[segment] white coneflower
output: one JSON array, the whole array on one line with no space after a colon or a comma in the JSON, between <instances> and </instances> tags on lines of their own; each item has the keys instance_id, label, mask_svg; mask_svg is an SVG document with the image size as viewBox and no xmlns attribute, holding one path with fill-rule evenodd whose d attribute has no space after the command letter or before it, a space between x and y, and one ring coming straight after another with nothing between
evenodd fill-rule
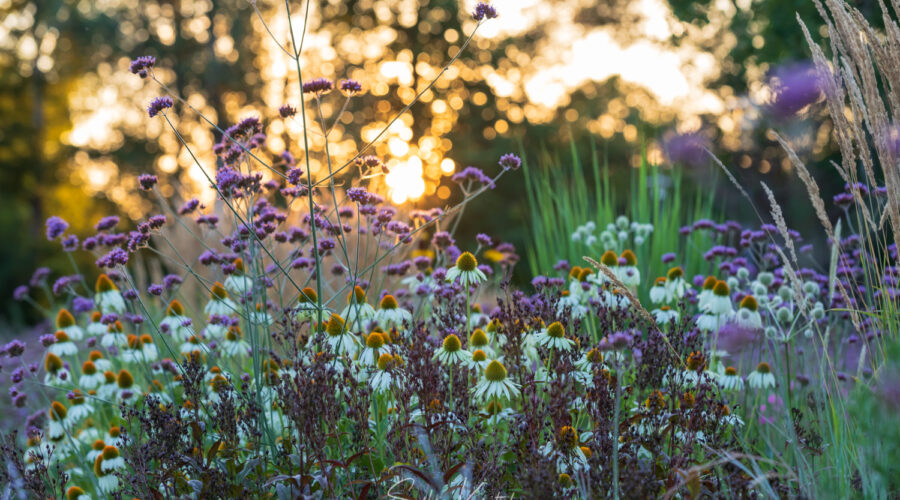
<instances>
[{"instance_id":1,"label":"white coneflower","mask_svg":"<svg viewBox=\"0 0 900 500\"><path fill-rule=\"evenodd\" d=\"M91 448L86 456L87 460L93 463L96 458L102 454L102 452L106 445L102 439L96 438L91 444Z\"/></svg>"},{"instance_id":2,"label":"white coneflower","mask_svg":"<svg viewBox=\"0 0 900 500\"><path fill-rule=\"evenodd\" d=\"M110 278L105 274L101 274L96 281L95 290L95 303L100 310L104 313L112 312L117 314L121 314L125 312L126 306L124 298Z\"/></svg>"},{"instance_id":3,"label":"white coneflower","mask_svg":"<svg viewBox=\"0 0 900 500\"><path fill-rule=\"evenodd\" d=\"M477 260L473 254L469 252L464 252L456 259L456 265L447 270L445 279L449 282L459 281L464 286L476 285L483 282L487 279L483 272L478 269L478 264Z\"/></svg>"},{"instance_id":4,"label":"white coneflower","mask_svg":"<svg viewBox=\"0 0 900 500\"><path fill-rule=\"evenodd\" d=\"M135 383L134 378L130 371L126 369L121 369L116 377L117 390L116 395L117 402L123 402L129 404L136 404L141 395L140 389Z\"/></svg>"},{"instance_id":5,"label":"white coneflower","mask_svg":"<svg viewBox=\"0 0 900 500\"><path fill-rule=\"evenodd\" d=\"M310 287L305 287L298 295L297 304L293 309L296 319L300 320L304 320L316 317L318 308L317 303L318 296L315 290ZM328 315L329 311L323 307L323 317Z\"/></svg>"},{"instance_id":6,"label":"white coneflower","mask_svg":"<svg viewBox=\"0 0 900 500\"><path fill-rule=\"evenodd\" d=\"M200 338L192 334L185 342L180 345L179 350L181 354L188 355L196 351L203 352L207 351L207 347L202 343Z\"/></svg>"},{"instance_id":7,"label":"white coneflower","mask_svg":"<svg viewBox=\"0 0 900 500\"><path fill-rule=\"evenodd\" d=\"M388 294L383 297L375 314L374 319L381 327L387 330L393 327L402 327L403 323L411 321L412 317L411 313L407 310L399 306L398 302L393 296Z\"/></svg>"},{"instance_id":8,"label":"white coneflower","mask_svg":"<svg viewBox=\"0 0 900 500\"><path fill-rule=\"evenodd\" d=\"M60 330L54 334L56 341L48 347L48 351L59 356L75 356L78 352L77 345L72 341L64 331Z\"/></svg>"},{"instance_id":9,"label":"white coneflower","mask_svg":"<svg viewBox=\"0 0 900 500\"><path fill-rule=\"evenodd\" d=\"M476 328L469 337L468 348L470 352L474 352L474 350L482 350L488 356L493 358L496 354L494 349L490 345L490 340L486 332L480 328Z\"/></svg>"},{"instance_id":10,"label":"white coneflower","mask_svg":"<svg viewBox=\"0 0 900 500\"><path fill-rule=\"evenodd\" d=\"M650 288L649 295L650 299L654 304L658 304L667 301L668 293L666 285L666 278L660 277L654 281L654 285Z\"/></svg>"},{"instance_id":11,"label":"white coneflower","mask_svg":"<svg viewBox=\"0 0 900 500\"><path fill-rule=\"evenodd\" d=\"M595 368L603 368L603 355L598 349L592 348L586 352L574 363L576 368L580 371L592 374Z\"/></svg>"},{"instance_id":12,"label":"white coneflower","mask_svg":"<svg viewBox=\"0 0 900 500\"><path fill-rule=\"evenodd\" d=\"M90 402L86 400L85 395L76 389L67 396L70 402L70 406L68 409L67 421L71 424L75 424L93 413L94 409Z\"/></svg>"},{"instance_id":13,"label":"white coneflower","mask_svg":"<svg viewBox=\"0 0 900 500\"><path fill-rule=\"evenodd\" d=\"M453 365L466 362L471 359L472 354L462 349L461 341L458 336L454 334L450 334L442 340L442 345L434 353L433 358L443 365Z\"/></svg>"},{"instance_id":14,"label":"white coneflower","mask_svg":"<svg viewBox=\"0 0 900 500\"><path fill-rule=\"evenodd\" d=\"M758 311L758 303L754 296L748 295L741 300L739 308L733 319L734 322L746 328L757 330L763 328L761 315Z\"/></svg>"},{"instance_id":15,"label":"white coneflower","mask_svg":"<svg viewBox=\"0 0 900 500\"><path fill-rule=\"evenodd\" d=\"M102 346L108 348L112 346L120 348L126 347L128 344L128 336L123 333L123 324L118 320L113 323L108 325L106 333L101 337L100 342Z\"/></svg>"},{"instance_id":16,"label":"white coneflower","mask_svg":"<svg viewBox=\"0 0 900 500\"><path fill-rule=\"evenodd\" d=\"M557 305L557 314L562 315L567 314L572 317L578 319L582 318L588 313L588 307L582 303L581 297L572 294L569 290L564 290L560 299Z\"/></svg>"},{"instance_id":17,"label":"white coneflower","mask_svg":"<svg viewBox=\"0 0 900 500\"><path fill-rule=\"evenodd\" d=\"M565 337L565 329L560 322L553 322L547 327L543 329L534 337L537 344L553 350L558 349L564 351L568 351L574 347L575 343L574 341Z\"/></svg>"},{"instance_id":18,"label":"white coneflower","mask_svg":"<svg viewBox=\"0 0 900 500\"><path fill-rule=\"evenodd\" d=\"M64 364L60 357L48 351L45 358L44 365L46 373L44 380L45 384L56 386L62 386L69 385L73 382L71 378L71 373L66 369Z\"/></svg>"},{"instance_id":19,"label":"white coneflower","mask_svg":"<svg viewBox=\"0 0 900 500\"><path fill-rule=\"evenodd\" d=\"M82 340L84 336L84 332L76 323L74 316L66 309L61 309L57 315L56 324L57 330L63 331L71 340L76 341Z\"/></svg>"},{"instance_id":20,"label":"white coneflower","mask_svg":"<svg viewBox=\"0 0 900 500\"><path fill-rule=\"evenodd\" d=\"M70 486L66 491L65 500L91 500L91 497L81 488L77 486Z\"/></svg>"},{"instance_id":21,"label":"white coneflower","mask_svg":"<svg viewBox=\"0 0 900 500\"><path fill-rule=\"evenodd\" d=\"M255 310L250 313L248 318L251 323L265 327L271 326L274 322L273 317L267 312L267 305L258 303L255 305Z\"/></svg>"},{"instance_id":22,"label":"white coneflower","mask_svg":"<svg viewBox=\"0 0 900 500\"><path fill-rule=\"evenodd\" d=\"M112 369L112 362L104 358L102 353L98 350L92 350L89 354L89 360L93 362L98 370L102 372L108 370Z\"/></svg>"},{"instance_id":23,"label":"white coneflower","mask_svg":"<svg viewBox=\"0 0 900 500\"><path fill-rule=\"evenodd\" d=\"M595 285L599 286L600 282L596 281L596 276L591 269L574 266L569 275L572 280L569 285L568 293L572 300L580 304L586 304L589 299L594 296L596 289Z\"/></svg>"},{"instance_id":24,"label":"white coneflower","mask_svg":"<svg viewBox=\"0 0 900 500\"><path fill-rule=\"evenodd\" d=\"M128 344L125 348L121 349L119 355L124 363L131 363L143 361L144 357L143 354L142 345L139 337L135 335L128 335Z\"/></svg>"},{"instance_id":25,"label":"white coneflower","mask_svg":"<svg viewBox=\"0 0 900 500\"><path fill-rule=\"evenodd\" d=\"M70 427L70 423L67 419L68 410L60 401L53 401L48 412L49 415L48 434L51 440L57 440L64 436Z\"/></svg>"},{"instance_id":26,"label":"white coneflower","mask_svg":"<svg viewBox=\"0 0 900 500\"><path fill-rule=\"evenodd\" d=\"M684 270L680 267L673 267L668 271L665 284L666 292L666 301L671 302L677 301L683 298L688 288L688 286L684 278Z\"/></svg>"},{"instance_id":27,"label":"white coneflower","mask_svg":"<svg viewBox=\"0 0 900 500\"><path fill-rule=\"evenodd\" d=\"M475 303L471 305L469 318L468 321L468 328L473 329L479 327L488 322L490 318L485 314L482 311L480 304Z\"/></svg>"},{"instance_id":28,"label":"white coneflower","mask_svg":"<svg viewBox=\"0 0 900 500\"><path fill-rule=\"evenodd\" d=\"M153 340L152 336L145 334L140 336L141 344L141 348L145 361L155 361L158 357L158 350Z\"/></svg>"},{"instance_id":29,"label":"white coneflower","mask_svg":"<svg viewBox=\"0 0 900 500\"><path fill-rule=\"evenodd\" d=\"M719 385L725 390L742 390L744 386L744 380L738 375L737 368L730 366L725 368L724 372L718 379Z\"/></svg>"},{"instance_id":30,"label":"white coneflower","mask_svg":"<svg viewBox=\"0 0 900 500\"><path fill-rule=\"evenodd\" d=\"M253 283L252 279L246 276L242 258L238 258L233 261L235 269L225 280L224 287L229 291L239 297L243 297L248 292L252 289Z\"/></svg>"},{"instance_id":31,"label":"white coneflower","mask_svg":"<svg viewBox=\"0 0 900 500\"><path fill-rule=\"evenodd\" d=\"M698 308L702 311L707 310L707 303L713 296L713 290L718 282L718 280L713 276L708 276L704 281L701 290L697 296L697 302Z\"/></svg>"},{"instance_id":32,"label":"white coneflower","mask_svg":"<svg viewBox=\"0 0 900 500\"><path fill-rule=\"evenodd\" d=\"M327 335L327 342L334 354L338 356L345 354L353 357L359 349L359 344L355 335L350 332L347 328L344 320L338 314L332 314L325 324L325 332Z\"/></svg>"},{"instance_id":33,"label":"white coneflower","mask_svg":"<svg viewBox=\"0 0 900 500\"><path fill-rule=\"evenodd\" d=\"M169 333L182 342L187 341L194 333L189 325L191 320L185 315L183 306L177 299L173 299L168 306L166 310L166 316L160 321L159 326L162 331Z\"/></svg>"},{"instance_id":34,"label":"white coneflower","mask_svg":"<svg viewBox=\"0 0 900 500\"><path fill-rule=\"evenodd\" d=\"M79 383L80 387L86 390L93 390L102 384L104 380L103 374L97 367L93 361L87 360L82 365L82 375L79 379Z\"/></svg>"},{"instance_id":35,"label":"white coneflower","mask_svg":"<svg viewBox=\"0 0 900 500\"><path fill-rule=\"evenodd\" d=\"M485 351L480 349L476 349L471 352L471 356L466 362L466 364L469 368L477 370L480 372L484 370L491 361L488 357Z\"/></svg>"},{"instance_id":36,"label":"white coneflower","mask_svg":"<svg viewBox=\"0 0 900 500\"><path fill-rule=\"evenodd\" d=\"M629 299L622 291L622 290L616 287L611 290L607 289L601 291L599 299L599 304L608 309L616 310L629 308L631 304Z\"/></svg>"},{"instance_id":37,"label":"white coneflower","mask_svg":"<svg viewBox=\"0 0 900 500\"><path fill-rule=\"evenodd\" d=\"M618 267L616 272L617 276L624 285L633 291L640 285L640 272L637 266L637 260L636 256L632 250L626 248L619 257L619 262L623 261L626 263Z\"/></svg>"},{"instance_id":38,"label":"white coneflower","mask_svg":"<svg viewBox=\"0 0 900 500\"><path fill-rule=\"evenodd\" d=\"M695 351L690 353L685 363L685 367L686 369L681 372L681 384L686 387L692 387L696 385L699 380L700 373L704 371L707 366L707 360L705 355L699 351Z\"/></svg>"},{"instance_id":39,"label":"white coneflower","mask_svg":"<svg viewBox=\"0 0 900 500\"><path fill-rule=\"evenodd\" d=\"M113 398L117 393L119 388L117 383L116 374L110 370L108 370L103 372L104 379L102 384L97 390L97 394L101 399L105 399L107 400Z\"/></svg>"},{"instance_id":40,"label":"white coneflower","mask_svg":"<svg viewBox=\"0 0 900 500\"><path fill-rule=\"evenodd\" d=\"M118 479L114 472L125 467L124 459L121 458L117 446L107 445L99 456L95 460L94 471L98 478L98 484L101 490L105 493L110 493L118 488Z\"/></svg>"},{"instance_id":41,"label":"white coneflower","mask_svg":"<svg viewBox=\"0 0 900 500\"><path fill-rule=\"evenodd\" d=\"M102 313L99 311L94 311L91 315L91 319L89 324L87 325L86 330L87 334L98 338L104 335L108 330L108 325L101 323Z\"/></svg>"},{"instance_id":42,"label":"white coneflower","mask_svg":"<svg viewBox=\"0 0 900 500\"><path fill-rule=\"evenodd\" d=\"M361 367L372 367L376 365L380 355L387 350L386 344L387 334L377 331L372 331L366 338L365 345L358 355L357 361Z\"/></svg>"},{"instance_id":43,"label":"white coneflower","mask_svg":"<svg viewBox=\"0 0 900 500\"><path fill-rule=\"evenodd\" d=\"M519 385L507 378L507 371L503 364L496 360L492 360L483 371L483 377L475 387L471 389L473 396L480 401L487 402L495 400L503 401L512 400L520 395Z\"/></svg>"},{"instance_id":44,"label":"white coneflower","mask_svg":"<svg viewBox=\"0 0 900 500\"><path fill-rule=\"evenodd\" d=\"M213 285L210 290L210 299L204 309L205 315L221 315L225 316L234 314L239 311L237 304L229 298L228 293L223 284L217 281Z\"/></svg>"},{"instance_id":45,"label":"white coneflower","mask_svg":"<svg viewBox=\"0 0 900 500\"><path fill-rule=\"evenodd\" d=\"M679 313L668 306L664 305L658 309L653 310L652 313L658 324L667 324L673 320L677 322L679 318Z\"/></svg>"},{"instance_id":46,"label":"white coneflower","mask_svg":"<svg viewBox=\"0 0 900 500\"><path fill-rule=\"evenodd\" d=\"M367 324L374 316L376 311L373 306L368 303L366 293L358 284L348 295L348 304L339 315L347 320L345 321L355 328L360 328Z\"/></svg>"},{"instance_id":47,"label":"white coneflower","mask_svg":"<svg viewBox=\"0 0 900 500\"><path fill-rule=\"evenodd\" d=\"M243 334L238 326L233 326L229 328L222 343L222 350L227 356L236 357L244 357L249 356L250 345L243 338Z\"/></svg>"},{"instance_id":48,"label":"white coneflower","mask_svg":"<svg viewBox=\"0 0 900 500\"><path fill-rule=\"evenodd\" d=\"M730 295L730 289L727 282L718 280L712 290L712 294L706 301L706 313L722 316L726 316L733 312L733 307Z\"/></svg>"},{"instance_id":49,"label":"white coneflower","mask_svg":"<svg viewBox=\"0 0 900 500\"><path fill-rule=\"evenodd\" d=\"M390 391L394 384L394 378L389 369L400 360L388 353L382 353L379 357L377 363L377 369L369 380L370 386L375 393L382 393Z\"/></svg>"},{"instance_id":50,"label":"white coneflower","mask_svg":"<svg viewBox=\"0 0 900 500\"><path fill-rule=\"evenodd\" d=\"M755 370L747 376L747 382L750 387L756 389L763 389L773 387L775 387L776 383L775 377L771 372L771 366L766 362L760 362Z\"/></svg>"}]
</instances>

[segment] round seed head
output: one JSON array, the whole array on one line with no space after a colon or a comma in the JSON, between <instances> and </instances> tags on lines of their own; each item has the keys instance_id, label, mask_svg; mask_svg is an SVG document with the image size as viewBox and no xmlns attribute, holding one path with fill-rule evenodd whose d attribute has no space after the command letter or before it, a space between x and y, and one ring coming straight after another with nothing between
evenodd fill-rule
<instances>
[{"instance_id":1,"label":"round seed head","mask_svg":"<svg viewBox=\"0 0 900 500\"><path fill-rule=\"evenodd\" d=\"M133 375L126 369L121 369L116 379L118 386L123 389L127 389L133 386L134 380Z\"/></svg>"},{"instance_id":2,"label":"round seed head","mask_svg":"<svg viewBox=\"0 0 900 500\"><path fill-rule=\"evenodd\" d=\"M607 250L601 257L601 263L608 267L614 267L618 265L618 258L615 253L611 250Z\"/></svg>"},{"instance_id":3,"label":"round seed head","mask_svg":"<svg viewBox=\"0 0 900 500\"><path fill-rule=\"evenodd\" d=\"M757 367L756 371L763 374L767 374L771 372L771 370L770 365L766 362L760 362Z\"/></svg>"},{"instance_id":4,"label":"round seed head","mask_svg":"<svg viewBox=\"0 0 900 500\"><path fill-rule=\"evenodd\" d=\"M718 280L713 288L713 293L717 296L722 297L726 297L730 295L730 289L728 285L725 281Z\"/></svg>"},{"instance_id":5,"label":"round seed head","mask_svg":"<svg viewBox=\"0 0 900 500\"><path fill-rule=\"evenodd\" d=\"M399 307L397 300L391 295L387 293L382 299L380 303L380 309L395 309Z\"/></svg>"},{"instance_id":6,"label":"round seed head","mask_svg":"<svg viewBox=\"0 0 900 500\"><path fill-rule=\"evenodd\" d=\"M68 310L63 308L59 311L57 315L56 322L57 328L61 329L76 325L75 324L75 318Z\"/></svg>"},{"instance_id":7,"label":"round seed head","mask_svg":"<svg viewBox=\"0 0 900 500\"><path fill-rule=\"evenodd\" d=\"M444 338L442 345L443 349L448 352L456 352L461 350L461 344L460 340L457 335L451 334Z\"/></svg>"},{"instance_id":8,"label":"round seed head","mask_svg":"<svg viewBox=\"0 0 900 500\"><path fill-rule=\"evenodd\" d=\"M379 349L384 346L385 342L385 338L381 333L372 331L369 335L366 340L366 344L368 348L375 349Z\"/></svg>"},{"instance_id":9,"label":"round seed head","mask_svg":"<svg viewBox=\"0 0 900 500\"><path fill-rule=\"evenodd\" d=\"M752 295L748 295L741 300L740 304L740 308L755 311L758 309L758 301Z\"/></svg>"},{"instance_id":10,"label":"round seed head","mask_svg":"<svg viewBox=\"0 0 900 500\"><path fill-rule=\"evenodd\" d=\"M45 360L45 370L50 373L55 373L63 368L63 363L61 359L56 354L52 353L47 353Z\"/></svg>"},{"instance_id":11,"label":"round seed head","mask_svg":"<svg viewBox=\"0 0 900 500\"><path fill-rule=\"evenodd\" d=\"M717 284L719 280L718 280L713 276L709 276L704 280L702 288L705 290L713 290Z\"/></svg>"},{"instance_id":12,"label":"round seed head","mask_svg":"<svg viewBox=\"0 0 900 500\"><path fill-rule=\"evenodd\" d=\"M472 360L478 362L486 361L487 357L485 352L483 350L477 349L472 353Z\"/></svg>"},{"instance_id":13,"label":"round seed head","mask_svg":"<svg viewBox=\"0 0 900 500\"><path fill-rule=\"evenodd\" d=\"M212 285L210 293L210 298L213 300L223 300L228 298L228 294L226 290L222 284L217 281Z\"/></svg>"},{"instance_id":14,"label":"round seed head","mask_svg":"<svg viewBox=\"0 0 900 500\"><path fill-rule=\"evenodd\" d=\"M507 371L503 364L496 360L492 360L487 366L484 371L485 378L490 381L495 382L499 382L505 380L507 376Z\"/></svg>"},{"instance_id":15,"label":"round seed head","mask_svg":"<svg viewBox=\"0 0 900 500\"><path fill-rule=\"evenodd\" d=\"M106 292L117 290L117 288L110 278L105 274L101 274L97 279L95 285L95 289L97 293L101 293Z\"/></svg>"},{"instance_id":16,"label":"round seed head","mask_svg":"<svg viewBox=\"0 0 900 500\"><path fill-rule=\"evenodd\" d=\"M632 250L627 249L622 252L620 258L625 260L627 266L637 266L637 260L636 256Z\"/></svg>"},{"instance_id":17,"label":"round seed head","mask_svg":"<svg viewBox=\"0 0 900 500\"><path fill-rule=\"evenodd\" d=\"M468 272L476 269L478 265L477 261L475 257L472 253L468 252L464 252L456 259L456 266L459 270Z\"/></svg>"},{"instance_id":18,"label":"round seed head","mask_svg":"<svg viewBox=\"0 0 900 500\"><path fill-rule=\"evenodd\" d=\"M475 329L469 339L469 344L475 347L482 347L488 345L489 341L487 334L483 330L479 328L480 329Z\"/></svg>"},{"instance_id":19,"label":"round seed head","mask_svg":"<svg viewBox=\"0 0 900 500\"><path fill-rule=\"evenodd\" d=\"M563 338L565 335L565 330L563 326L560 322L553 322L547 327L546 334L551 337L556 338Z\"/></svg>"},{"instance_id":20,"label":"round seed head","mask_svg":"<svg viewBox=\"0 0 900 500\"><path fill-rule=\"evenodd\" d=\"M379 370L384 370L388 369L391 365L393 363L394 359L392 355L388 353L382 353L379 357L377 362Z\"/></svg>"},{"instance_id":21,"label":"round seed head","mask_svg":"<svg viewBox=\"0 0 900 500\"><path fill-rule=\"evenodd\" d=\"M673 280L678 278L682 278L684 275L684 270L680 267L674 267L668 270L667 277L668 280Z\"/></svg>"},{"instance_id":22,"label":"round seed head","mask_svg":"<svg viewBox=\"0 0 900 500\"><path fill-rule=\"evenodd\" d=\"M298 298L298 302L303 303L317 303L317 293L313 288L309 287L305 287L301 292Z\"/></svg>"},{"instance_id":23,"label":"round seed head","mask_svg":"<svg viewBox=\"0 0 900 500\"><path fill-rule=\"evenodd\" d=\"M184 316L184 309L180 302L176 299L173 299L169 304L166 311L166 316Z\"/></svg>"}]
</instances>

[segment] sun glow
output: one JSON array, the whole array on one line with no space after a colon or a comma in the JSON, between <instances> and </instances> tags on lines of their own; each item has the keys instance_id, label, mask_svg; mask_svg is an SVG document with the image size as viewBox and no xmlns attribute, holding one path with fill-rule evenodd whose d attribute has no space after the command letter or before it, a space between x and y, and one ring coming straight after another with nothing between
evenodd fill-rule
<instances>
[{"instance_id":1,"label":"sun glow","mask_svg":"<svg viewBox=\"0 0 900 500\"><path fill-rule=\"evenodd\" d=\"M389 189L389 195L393 203L400 204L404 202L421 198L425 191L426 186L423 176L423 167L421 159L415 156L403 162L398 162L395 166L391 166L391 172L385 176L385 182Z\"/></svg>"}]
</instances>

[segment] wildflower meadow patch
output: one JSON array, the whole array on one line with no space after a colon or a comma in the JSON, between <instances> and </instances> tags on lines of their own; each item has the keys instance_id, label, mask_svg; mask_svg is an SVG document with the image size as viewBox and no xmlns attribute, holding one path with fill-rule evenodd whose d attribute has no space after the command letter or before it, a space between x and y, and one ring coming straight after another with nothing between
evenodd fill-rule
<instances>
[{"instance_id":1,"label":"wildflower meadow patch","mask_svg":"<svg viewBox=\"0 0 900 500\"><path fill-rule=\"evenodd\" d=\"M805 186L824 235L804 235L790 228L773 194L753 225L721 218L709 193L687 193L678 174L646 160L635 170L629 204L615 203L606 166L574 164L562 174L514 151L451 175L461 202L440 208L412 209L392 204L372 186L391 168L371 151L384 132L373 133L353 157L340 159L331 154L331 130L349 105L364 105L370 82L336 78L300 64L308 14L285 2L288 33L265 27L298 79L297 102L250 114L228 127L203 118L218 134L210 164L188 146L172 110L195 111L191 100L165 84L156 57L140 55L129 64L134 79L159 90L144 112L172 132L205 180L210 196L174 202L151 172L133 180L155 210L139 221L113 215L98 218L90 235L73 233L64 213L46 218L45 234L67 256L90 254L96 266L57 276L42 267L13 294L38 309L53 326L32 339L9 341L0 350L11 406L30 414L0 439L2 498L648 498L887 498L898 494L900 379L897 246L900 241L900 187L893 115L900 28L886 13L887 35L857 40L856 33L874 34L862 16L839 0L827 0L823 9L835 52L833 64L810 38L815 65L786 74L780 100L787 113L820 94L829 104L845 163L835 166L847 181L844 193L824 201L813 178L786 141L777 136ZM524 264L516 246L485 233L465 240L456 229L467 220L461 209L512 176L524 176L530 208ZM692 134L672 141L676 161L715 164L740 197L746 191ZM275 157L266 152L263 122L276 117L302 129L304 139ZM451 68L484 24L504 20L494 5L479 2L469 14L474 27L444 64ZM424 84L396 120L441 79L443 71ZM518 287L510 280L517 265L529 268L529 283ZM824 206L838 206L840 218L829 217Z\"/></svg>"}]
</instances>

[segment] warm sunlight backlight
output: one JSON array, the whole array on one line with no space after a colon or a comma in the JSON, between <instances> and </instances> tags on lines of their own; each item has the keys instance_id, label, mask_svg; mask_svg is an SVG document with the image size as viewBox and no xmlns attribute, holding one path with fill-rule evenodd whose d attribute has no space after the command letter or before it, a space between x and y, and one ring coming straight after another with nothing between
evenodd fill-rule
<instances>
[{"instance_id":1,"label":"warm sunlight backlight","mask_svg":"<svg viewBox=\"0 0 900 500\"><path fill-rule=\"evenodd\" d=\"M455 168L454 160L446 158L441 161L440 168L444 173L449 174L453 172Z\"/></svg>"},{"instance_id":2,"label":"warm sunlight backlight","mask_svg":"<svg viewBox=\"0 0 900 500\"><path fill-rule=\"evenodd\" d=\"M400 204L410 200L415 200L419 198L424 194L425 188L425 183L423 177L423 169L421 160L417 157L412 157L406 162L395 166L391 168L391 172L385 177L385 182L389 189L389 194L393 203Z\"/></svg>"}]
</instances>

